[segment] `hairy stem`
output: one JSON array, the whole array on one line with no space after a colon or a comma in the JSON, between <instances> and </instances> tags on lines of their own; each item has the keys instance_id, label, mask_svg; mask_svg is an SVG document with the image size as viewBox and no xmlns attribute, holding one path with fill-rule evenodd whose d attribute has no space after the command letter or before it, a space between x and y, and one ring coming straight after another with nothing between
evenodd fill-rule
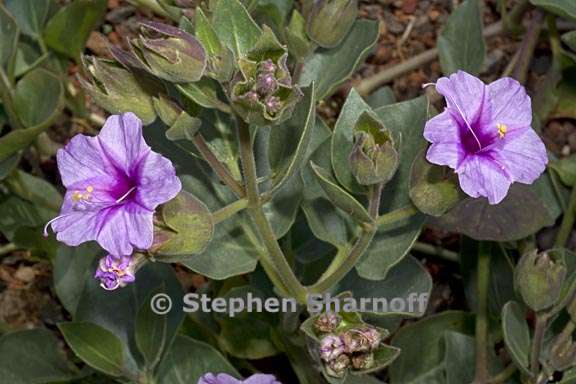
<instances>
[{"instance_id":1,"label":"hairy stem","mask_svg":"<svg viewBox=\"0 0 576 384\"><path fill-rule=\"evenodd\" d=\"M488 363L488 348L489 344L488 325L488 304L490 273L490 265L491 247L490 243L481 242L479 248L477 266L477 284L478 312L476 316L476 366L474 384L486 384L489 378Z\"/></svg>"},{"instance_id":2,"label":"hairy stem","mask_svg":"<svg viewBox=\"0 0 576 384\"><path fill-rule=\"evenodd\" d=\"M248 201L246 198L242 198L231 203L227 205L212 213L213 219L215 224L222 222L233 216L237 213L245 209L248 205Z\"/></svg>"},{"instance_id":3,"label":"hairy stem","mask_svg":"<svg viewBox=\"0 0 576 384\"><path fill-rule=\"evenodd\" d=\"M327 270L330 273L322 276L316 284L312 285L309 289L311 293L322 293L331 287L336 284L350 272L360 258L364 253L370 244L377 230L377 226L374 225L365 227L347 256L342 260L339 258L334 258L333 263L341 263L336 266L330 265ZM378 217L381 194L384 184L378 184L370 187L368 211L369 215L376 221Z\"/></svg>"},{"instance_id":4,"label":"hairy stem","mask_svg":"<svg viewBox=\"0 0 576 384\"><path fill-rule=\"evenodd\" d=\"M560 228L557 234L555 242L555 247L565 247L568 241L573 228L575 219L576 211L576 187L573 187L571 192L568 206L565 212L561 223Z\"/></svg>"},{"instance_id":5,"label":"hairy stem","mask_svg":"<svg viewBox=\"0 0 576 384\"><path fill-rule=\"evenodd\" d=\"M23 127L16 113L15 108L13 102L13 97L12 84L8 78L5 71L0 67L0 99L8 117L9 122L12 129L19 129Z\"/></svg>"},{"instance_id":6,"label":"hairy stem","mask_svg":"<svg viewBox=\"0 0 576 384\"><path fill-rule=\"evenodd\" d=\"M532 344L530 356L530 368L532 373L534 377L537 377L540 369L539 359L543 344L544 334L546 329L548 318L547 314L540 313L536 314L534 334Z\"/></svg>"},{"instance_id":7,"label":"hairy stem","mask_svg":"<svg viewBox=\"0 0 576 384\"><path fill-rule=\"evenodd\" d=\"M419 242L417 242L413 245L412 250L416 251L440 258L448 261L455 262L459 262L459 257L458 253L451 251L441 247L430 244Z\"/></svg>"},{"instance_id":8,"label":"hairy stem","mask_svg":"<svg viewBox=\"0 0 576 384\"><path fill-rule=\"evenodd\" d=\"M210 165L221 181L225 183L237 196L241 198L245 196L245 193L243 188L239 182L233 178L226 166L220 161L212 151L202 135L199 133L193 137L193 142L197 149L203 157Z\"/></svg>"},{"instance_id":9,"label":"hairy stem","mask_svg":"<svg viewBox=\"0 0 576 384\"><path fill-rule=\"evenodd\" d=\"M240 153L244 176L245 186L248 202L248 211L257 228L266 248L269 253L263 253L262 257L266 260L265 263L272 265L283 285L293 297L297 299L300 303L305 303L307 299L307 291L297 278L288 263L277 241L272 228L262 209L262 201L258 189L258 182L251 137L250 128L244 121L238 118L238 134L240 146Z\"/></svg>"},{"instance_id":10,"label":"hairy stem","mask_svg":"<svg viewBox=\"0 0 576 384\"><path fill-rule=\"evenodd\" d=\"M522 84L526 83L528 70L532 61L533 55L542 29L543 13L540 11L536 11L531 21L520 47L517 64L512 74L512 76Z\"/></svg>"},{"instance_id":11,"label":"hairy stem","mask_svg":"<svg viewBox=\"0 0 576 384\"><path fill-rule=\"evenodd\" d=\"M508 366L499 373L488 380L488 384L500 384L505 382L517 371L517 367L514 363L510 363Z\"/></svg>"}]
</instances>

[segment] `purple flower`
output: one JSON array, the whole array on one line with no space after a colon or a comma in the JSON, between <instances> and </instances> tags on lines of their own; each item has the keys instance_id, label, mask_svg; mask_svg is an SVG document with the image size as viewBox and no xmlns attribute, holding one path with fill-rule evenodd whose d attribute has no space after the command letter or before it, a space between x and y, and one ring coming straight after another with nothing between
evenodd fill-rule
<instances>
[{"instance_id":1,"label":"purple flower","mask_svg":"<svg viewBox=\"0 0 576 384\"><path fill-rule=\"evenodd\" d=\"M440 78L436 84L437 91L445 97L447 105L445 111L428 121L424 131L424 138L433 144L428 149L426 157L431 163L450 166L458 175L460 185L464 192L473 197L486 196L490 204L496 204L503 200L512 182L532 184L545 169L548 160L545 146L531 126L532 114L530 99L522 85L512 78L503 78L487 85L477 78L461 70L449 77Z\"/></svg>"},{"instance_id":2,"label":"purple flower","mask_svg":"<svg viewBox=\"0 0 576 384\"><path fill-rule=\"evenodd\" d=\"M117 257L110 255L108 255L99 261L99 265L97 269L94 277L100 280L101 287L107 290L114 290L126 286L126 285L135 281L135 259L131 256L125 256Z\"/></svg>"},{"instance_id":3,"label":"purple flower","mask_svg":"<svg viewBox=\"0 0 576 384\"><path fill-rule=\"evenodd\" d=\"M132 113L109 116L98 137L92 137L77 135L62 149L57 152L58 165L63 183L67 190L60 215L46 225L45 236L50 225L57 234L57 239L72 247L87 241L95 240L112 255L119 256L132 255L133 248L146 249L152 245L153 237L153 214L157 206L170 200L181 190L181 184L170 161L159 154L152 151L142 137L142 122Z\"/></svg>"},{"instance_id":4,"label":"purple flower","mask_svg":"<svg viewBox=\"0 0 576 384\"><path fill-rule=\"evenodd\" d=\"M200 378L197 384L281 384L273 375L263 374L255 374L243 381L235 378L227 374L222 373L218 374L208 373Z\"/></svg>"}]
</instances>

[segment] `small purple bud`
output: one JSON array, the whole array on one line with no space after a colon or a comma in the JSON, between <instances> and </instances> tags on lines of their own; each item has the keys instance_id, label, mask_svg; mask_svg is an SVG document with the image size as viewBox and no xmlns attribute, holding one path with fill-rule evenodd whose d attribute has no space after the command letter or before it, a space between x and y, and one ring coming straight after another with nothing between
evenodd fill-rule
<instances>
[{"instance_id":1,"label":"small purple bud","mask_svg":"<svg viewBox=\"0 0 576 384\"><path fill-rule=\"evenodd\" d=\"M119 257L108 255L101 259L95 274L94 277L100 280L101 287L107 290L114 290L126 286L126 285L135 281L135 270L136 260L131 256L123 256Z\"/></svg>"},{"instance_id":2,"label":"small purple bud","mask_svg":"<svg viewBox=\"0 0 576 384\"><path fill-rule=\"evenodd\" d=\"M259 68L260 72L266 74L275 74L277 67L270 58L260 63Z\"/></svg>"},{"instance_id":3,"label":"small purple bud","mask_svg":"<svg viewBox=\"0 0 576 384\"><path fill-rule=\"evenodd\" d=\"M255 104L259 101L259 97L256 91L249 91L239 97L244 100L251 104Z\"/></svg>"},{"instance_id":4,"label":"small purple bud","mask_svg":"<svg viewBox=\"0 0 576 384\"><path fill-rule=\"evenodd\" d=\"M350 357L344 354L341 354L335 359L326 364L326 368L327 374L334 377L342 378L346 374L346 370L350 367L351 363Z\"/></svg>"},{"instance_id":5,"label":"small purple bud","mask_svg":"<svg viewBox=\"0 0 576 384\"><path fill-rule=\"evenodd\" d=\"M278 88L278 84L276 78L271 74L259 74L257 80L256 85L258 93L262 95L268 95L274 93Z\"/></svg>"},{"instance_id":6,"label":"small purple bud","mask_svg":"<svg viewBox=\"0 0 576 384\"><path fill-rule=\"evenodd\" d=\"M352 361L352 367L357 370L364 370L372 368L374 365L374 356L371 352L367 354L359 354L352 356L351 363Z\"/></svg>"},{"instance_id":7,"label":"small purple bud","mask_svg":"<svg viewBox=\"0 0 576 384\"><path fill-rule=\"evenodd\" d=\"M344 343L346 353L367 352L377 348L380 344L381 340L381 334L376 329L369 327L364 327L362 328L350 329L341 336Z\"/></svg>"},{"instance_id":8,"label":"small purple bud","mask_svg":"<svg viewBox=\"0 0 576 384\"><path fill-rule=\"evenodd\" d=\"M274 114L278 113L281 109L282 108L282 104L280 98L276 96L269 96L265 101L266 110L267 110L269 114Z\"/></svg>"},{"instance_id":9,"label":"small purple bud","mask_svg":"<svg viewBox=\"0 0 576 384\"><path fill-rule=\"evenodd\" d=\"M335 359L339 356L344 353L344 344L342 339L338 336L332 335L328 335L321 339L320 344L320 356L324 361L328 362Z\"/></svg>"},{"instance_id":10,"label":"small purple bud","mask_svg":"<svg viewBox=\"0 0 576 384\"><path fill-rule=\"evenodd\" d=\"M329 333L334 332L340 323L342 319L338 314L332 312L328 312L320 315L316 320L314 324L315 328L320 332L325 333Z\"/></svg>"}]
</instances>

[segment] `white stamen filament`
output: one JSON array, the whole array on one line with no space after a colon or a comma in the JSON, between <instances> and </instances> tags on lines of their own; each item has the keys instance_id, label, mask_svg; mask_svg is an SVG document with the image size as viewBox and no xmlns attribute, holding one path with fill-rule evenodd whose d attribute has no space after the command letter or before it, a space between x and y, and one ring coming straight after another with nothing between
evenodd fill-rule
<instances>
[{"instance_id":1,"label":"white stamen filament","mask_svg":"<svg viewBox=\"0 0 576 384\"><path fill-rule=\"evenodd\" d=\"M48 221L44 227L43 231L43 235L44 237L48 237L48 229L51 224L57 220L71 215L71 213L66 214L60 215L52 219L49 222Z\"/></svg>"},{"instance_id":2,"label":"white stamen filament","mask_svg":"<svg viewBox=\"0 0 576 384\"><path fill-rule=\"evenodd\" d=\"M476 141L479 148L477 149L481 150L482 148L481 142L479 140L472 128L467 120L465 115L457 103L449 96L444 96L447 98L454 104L460 113L467 127Z\"/></svg>"},{"instance_id":3,"label":"white stamen filament","mask_svg":"<svg viewBox=\"0 0 576 384\"><path fill-rule=\"evenodd\" d=\"M116 199L116 203L119 203L126 199L130 194L132 192L136 189L136 186L130 188L124 195L117 200Z\"/></svg>"}]
</instances>

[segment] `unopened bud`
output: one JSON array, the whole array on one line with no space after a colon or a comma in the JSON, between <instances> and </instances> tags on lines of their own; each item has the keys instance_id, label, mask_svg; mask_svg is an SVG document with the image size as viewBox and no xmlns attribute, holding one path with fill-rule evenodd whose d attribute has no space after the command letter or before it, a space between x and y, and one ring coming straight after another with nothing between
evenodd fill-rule
<instances>
[{"instance_id":1,"label":"unopened bud","mask_svg":"<svg viewBox=\"0 0 576 384\"><path fill-rule=\"evenodd\" d=\"M515 271L515 286L528 306L535 311L540 311L551 307L558 299L566 273L566 268L563 260L553 260L551 256L554 251L539 253L535 250L522 256L519 261Z\"/></svg>"},{"instance_id":2,"label":"unopened bud","mask_svg":"<svg viewBox=\"0 0 576 384\"><path fill-rule=\"evenodd\" d=\"M266 110L270 115L274 115L278 113L282 108L282 103L279 97L275 96L269 96L265 101Z\"/></svg>"},{"instance_id":3,"label":"unopened bud","mask_svg":"<svg viewBox=\"0 0 576 384\"><path fill-rule=\"evenodd\" d=\"M345 352L350 354L360 352L368 352L377 348L380 344L382 338L379 331L371 327L364 327L360 328L356 328L348 330L341 336L344 343Z\"/></svg>"},{"instance_id":4,"label":"unopened bud","mask_svg":"<svg viewBox=\"0 0 576 384\"><path fill-rule=\"evenodd\" d=\"M344 353L344 345L343 341L339 336L333 335L329 335L322 338L320 342L320 355L321 359L327 362L331 361L335 359L339 356Z\"/></svg>"},{"instance_id":5,"label":"unopened bud","mask_svg":"<svg viewBox=\"0 0 576 384\"><path fill-rule=\"evenodd\" d=\"M320 332L325 333L330 333L335 331L343 319L338 314L331 312L327 312L319 315L314 324L315 328Z\"/></svg>"},{"instance_id":6,"label":"unopened bud","mask_svg":"<svg viewBox=\"0 0 576 384\"><path fill-rule=\"evenodd\" d=\"M382 123L366 112L360 116L355 126L354 143L349 159L352 172L359 184L364 185L370 185L384 183L390 180L394 175L397 169L399 161L399 156L389 132L385 129Z\"/></svg>"},{"instance_id":7,"label":"unopened bud","mask_svg":"<svg viewBox=\"0 0 576 384\"><path fill-rule=\"evenodd\" d=\"M258 76L256 86L257 92L261 95L269 95L275 92L278 88L278 84L276 79L273 74L267 73L263 73Z\"/></svg>"},{"instance_id":8,"label":"unopened bud","mask_svg":"<svg viewBox=\"0 0 576 384\"><path fill-rule=\"evenodd\" d=\"M319 45L326 48L331 48L337 46L349 32L357 16L358 10L358 0L315 0L313 5L307 18L307 32L309 37Z\"/></svg>"},{"instance_id":9,"label":"unopened bud","mask_svg":"<svg viewBox=\"0 0 576 384\"><path fill-rule=\"evenodd\" d=\"M139 50L143 58L144 67L152 74L168 81L179 83L198 81L202 76L206 67L206 54L202 45L198 42L194 36L178 28L165 24L154 22L142 23L142 34L135 44L135 49Z\"/></svg>"},{"instance_id":10,"label":"unopened bud","mask_svg":"<svg viewBox=\"0 0 576 384\"><path fill-rule=\"evenodd\" d=\"M374 366L374 362L375 362L373 353L360 353L362 354L357 354L353 355L351 359L352 365L353 368L357 370L363 370L370 369Z\"/></svg>"},{"instance_id":11,"label":"unopened bud","mask_svg":"<svg viewBox=\"0 0 576 384\"><path fill-rule=\"evenodd\" d=\"M326 371L328 375L335 377L344 377L348 368L350 367L351 361L350 357L344 354L341 354L335 359L331 361L326 364Z\"/></svg>"},{"instance_id":12,"label":"unopened bud","mask_svg":"<svg viewBox=\"0 0 576 384\"><path fill-rule=\"evenodd\" d=\"M567 337L563 334L559 334L555 339L552 344L550 351L549 363L555 370L559 371L563 371L568 369L575 365L576 365L576 345L571 337Z\"/></svg>"},{"instance_id":13,"label":"unopened bud","mask_svg":"<svg viewBox=\"0 0 576 384\"><path fill-rule=\"evenodd\" d=\"M125 68L110 61L89 57L83 57L83 63L91 77L90 82L80 77L78 78L83 87L96 103L109 112L114 114L128 112L133 112L146 124L153 122L156 117L152 96L158 91L159 87L155 80L144 76L136 76L130 71Z\"/></svg>"},{"instance_id":14,"label":"unopened bud","mask_svg":"<svg viewBox=\"0 0 576 384\"><path fill-rule=\"evenodd\" d=\"M271 59L267 59L265 60L259 64L259 69L261 73L274 75L278 67L277 67Z\"/></svg>"}]
</instances>

